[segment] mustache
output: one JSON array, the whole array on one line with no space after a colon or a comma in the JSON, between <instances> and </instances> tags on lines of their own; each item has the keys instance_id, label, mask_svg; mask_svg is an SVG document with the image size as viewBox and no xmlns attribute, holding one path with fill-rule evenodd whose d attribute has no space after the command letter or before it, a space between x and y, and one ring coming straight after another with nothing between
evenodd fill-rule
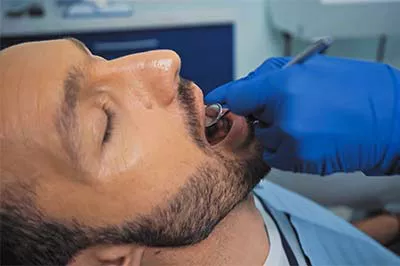
<instances>
[{"instance_id":1,"label":"mustache","mask_svg":"<svg viewBox=\"0 0 400 266\"><path fill-rule=\"evenodd\" d=\"M196 101L192 86L193 82L189 80L185 79L181 77L178 86L178 101L180 105L184 115L185 125L189 135L198 147L206 151L206 144L201 136L202 130L199 111L196 108L195 100Z\"/></svg>"}]
</instances>

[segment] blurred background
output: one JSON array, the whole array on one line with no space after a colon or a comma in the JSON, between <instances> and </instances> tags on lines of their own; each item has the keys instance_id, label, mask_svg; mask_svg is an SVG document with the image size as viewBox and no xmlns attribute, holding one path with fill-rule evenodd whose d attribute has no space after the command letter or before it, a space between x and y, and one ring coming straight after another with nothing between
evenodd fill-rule
<instances>
[{"instance_id":1,"label":"blurred background","mask_svg":"<svg viewBox=\"0 0 400 266\"><path fill-rule=\"evenodd\" d=\"M195 80L206 92L216 86L247 74L268 57L296 54L316 38L329 35L335 38L335 43L326 53L331 55L381 61L400 67L400 0L0 0L0 34L1 48L25 41L58 38L65 36L76 37L85 43L94 53L107 58L112 58L132 53L154 49L166 48L176 50L183 59L183 76Z\"/></svg>"},{"instance_id":2,"label":"blurred background","mask_svg":"<svg viewBox=\"0 0 400 266\"><path fill-rule=\"evenodd\" d=\"M323 36L331 36L336 40L326 53L330 55L348 57L373 61L381 61L400 68L400 0L134 0L0 0L0 47L4 48L21 42L59 38L67 36L76 38L84 42L93 53L109 59L133 53L156 49L174 49L182 58L182 76L194 81L206 92L217 86L245 75L270 56L295 55L317 38ZM349 220L362 213L384 208L400 212L400 177L366 177L360 173L350 174L341 174L325 177L287 173L274 170L267 178L333 209L338 214Z\"/></svg>"}]
</instances>

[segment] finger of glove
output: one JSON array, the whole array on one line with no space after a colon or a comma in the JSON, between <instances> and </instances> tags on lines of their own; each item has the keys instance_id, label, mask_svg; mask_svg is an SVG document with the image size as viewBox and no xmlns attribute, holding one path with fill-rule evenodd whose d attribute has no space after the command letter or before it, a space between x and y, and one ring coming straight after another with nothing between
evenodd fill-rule
<instances>
[{"instance_id":1,"label":"finger of glove","mask_svg":"<svg viewBox=\"0 0 400 266\"><path fill-rule=\"evenodd\" d=\"M252 79L241 79L234 82L229 83L218 88L208 94L205 98L205 104L217 103L217 102L222 104L228 108L236 114L244 116L250 114L258 107L258 102L257 97L259 93L256 88L259 87L259 84L252 82ZM255 103L257 106L254 107Z\"/></svg>"},{"instance_id":2,"label":"finger of glove","mask_svg":"<svg viewBox=\"0 0 400 266\"><path fill-rule=\"evenodd\" d=\"M276 151L272 151L264 150L263 157L264 161L270 166L281 170L294 172L296 173L300 173L317 174L322 176L326 175L331 174L338 171L342 171L341 168L335 167L336 163L326 158L322 158L321 160L311 160L300 155L298 151L299 150L298 145L294 140L289 138L285 138L285 140L281 143Z\"/></svg>"},{"instance_id":3,"label":"finger of glove","mask_svg":"<svg viewBox=\"0 0 400 266\"><path fill-rule=\"evenodd\" d=\"M264 161L271 167L279 169L285 171L295 171L299 163L297 159L293 156L292 148L293 148L290 144L282 142L275 151L264 150L263 157Z\"/></svg>"},{"instance_id":4,"label":"finger of glove","mask_svg":"<svg viewBox=\"0 0 400 266\"><path fill-rule=\"evenodd\" d=\"M280 69L290 61L292 57L274 57L265 61L255 70L247 75L247 76L235 81L232 81L226 84L220 86L216 88L207 94L205 98L205 104L222 103L226 103L227 94L232 92L231 89L232 87L236 89L245 89L251 86L251 83L247 83L261 75L263 76L269 73Z\"/></svg>"},{"instance_id":5,"label":"finger of glove","mask_svg":"<svg viewBox=\"0 0 400 266\"><path fill-rule=\"evenodd\" d=\"M266 74L273 71L280 69L288 63L292 58L293 57L272 57L263 62L255 71L249 74L249 75Z\"/></svg>"},{"instance_id":6,"label":"finger of glove","mask_svg":"<svg viewBox=\"0 0 400 266\"><path fill-rule=\"evenodd\" d=\"M283 138L282 132L279 128L275 127L269 127L265 128L258 125L256 125L255 128L255 136L262 144L265 151L272 154L276 152L278 150Z\"/></svg>"},{"instance_id":7,"label":"finger of glove","mask_svg":"<svg viewBox=\"0 0 400 266\"><path fill-rule=\"evenodd\" d=\"M205 102L205 104L210 104L219 103L224 104L225 102L225 98L227 94L229 87L236 81L232 81L228 83L220 86L216 88L211 91L206 95L204 100Z\"/></svg>"},{"instance_id":8,"label":"finger of glove","mask_svg":"<svg viewBox=\"0 0 400 266\"><path fill-rule=\"evenodd\" d=\"M266 164L272 168L274 168L285 171L291 171L293 166L292 166L290 161L283 160L274 152L264 151L263 155L263 159Z\"/></svg>"}]
</instances>

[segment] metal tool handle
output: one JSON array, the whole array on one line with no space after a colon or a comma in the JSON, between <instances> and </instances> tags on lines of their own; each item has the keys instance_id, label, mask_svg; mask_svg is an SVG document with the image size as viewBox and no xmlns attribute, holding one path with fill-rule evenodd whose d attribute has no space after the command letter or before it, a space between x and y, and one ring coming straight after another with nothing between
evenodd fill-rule
<instances>
[{"instance_id":1,"label":"metal tool handle","mask_svg":"<svg viewBox=\"0 0 400 266\"><path fill-rule=\"evenodd\" d=\"M320 53L324 51L332 44L333 40L331 37L326 37L318 40L308 47L302 52L297 55L290 61L285 65L283 66L283 70L284 69L293 65L299 63L303 62L313 55Z\"/></svg>"}]
</instances>

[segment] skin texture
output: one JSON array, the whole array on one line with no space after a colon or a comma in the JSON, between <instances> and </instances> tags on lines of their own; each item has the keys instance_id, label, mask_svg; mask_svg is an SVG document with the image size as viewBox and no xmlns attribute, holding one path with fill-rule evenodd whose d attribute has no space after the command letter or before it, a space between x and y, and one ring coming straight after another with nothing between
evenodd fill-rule
<instances>
[{"instance_id":1,"label":"skin texture","mask_svg":"<svg viewBox=\"0 0 400 266\"><path fill-rule=\"evenodd\" d=\"M373 217L369 218L359 221L353 223L353 225L383 245L387 245L397 237L400 233L400 215L395 215L383 214Z\"/></svg>"},{"instance_id":2,"label":"skin texture","mask_svg":"<svg viewBox=\"0 0 400 266\"><path fill-rule=\"evenodd\" d=\"M269 168L262 163L260 150L247 129L229 145L209 146L204 133L204 105L201 90L194 84L179 78L180 58L174 51L157 51L132 55L109 61L91 54L83 45L71 40L58 40L18 45L0 52L1 147L1 218L3 240L18 235L27 239L24 245L32 248L24 251L19 243L6 242L28 262L38 264L105 265L248 265L261 265L268 254L268 243L262 220L253 203L250 191ZM41 255L29 259L32 253Z\"/></svg>"}]
</instances>

